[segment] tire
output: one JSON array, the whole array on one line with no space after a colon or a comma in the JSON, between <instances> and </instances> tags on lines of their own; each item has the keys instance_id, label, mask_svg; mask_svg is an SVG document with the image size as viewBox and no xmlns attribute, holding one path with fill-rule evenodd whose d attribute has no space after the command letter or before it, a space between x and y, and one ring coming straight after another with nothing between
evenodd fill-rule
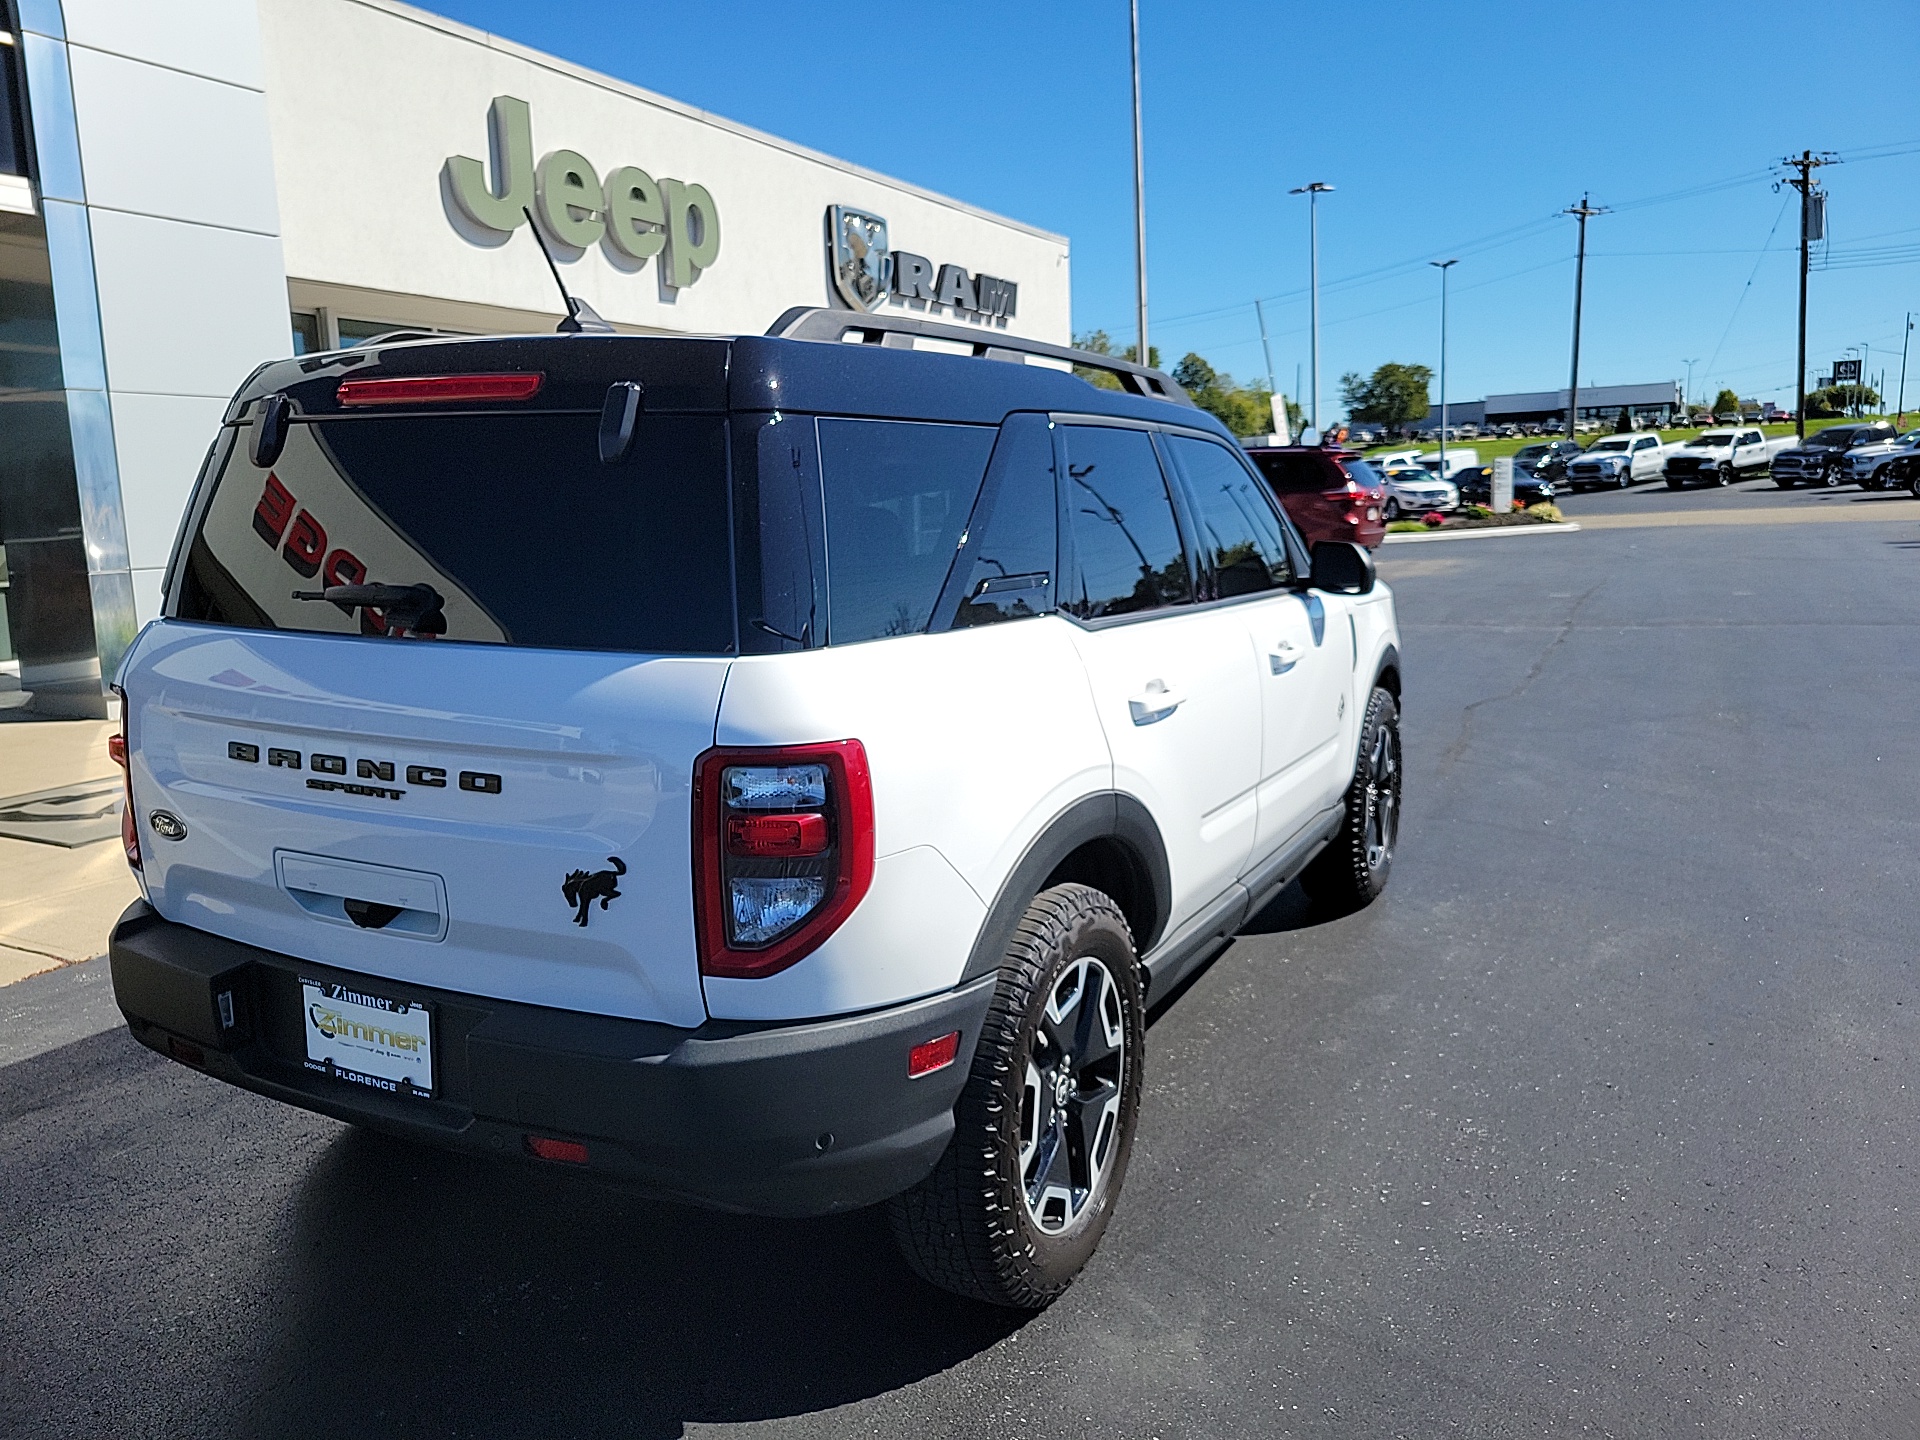
<instances>
[{"instance_id":1,"label":"tire","mask_svg":"<svg viewBox=\"0 0 1920 1440\"><path fill-rule=\"evenodd\" d=\"M1721 487L1731 486L1734 476L1732 469L1726 466L1716 468L1715 475L1715 484Z\"/></svg>"},{"instance_id":2,"label":"tire","mask_svg":"<svg viewBox=\"0 0 1920 1440\"><path fill-rule=\"evenodd\" d=\"M1377 686L1371 694L1362 724L1354 777L1348 788L1342 825L1337 835L1303 873L1303 883L1318 906L1330 914L1348 914L1375 901L1387 886L1396 841L1402 798L1402 771L1397 702L1390 692Z\"/></svg>"},{"instance_id":3,"label":"tire","mask_svg":"<svg viewBox=\"0 0 1920 1440\"><path fill-rule=\"evenodd\" d=\"M1085 885L1065 884L1045 891L1031 903L1011 943L956 1111L955 1137L930 1176L887 1204L895 1240L911 1269L938 1288L998 1306L1027 1310L1043 1309L1066 1290L1098 1246L1120 1193L1133 1143L1141 1086L1145 1002L1140 970L1127 920L1110 897Z\"/></svg>"},{"instance_id":4,"label":"tire","mask_svg":"<svg viewBox=\"0 0 1920 1440\"><path fill-rule=\"evenodd\" d=\"M1906 487L1915 498L1920 499L1920 470L1916 470L1909 478Z\"/></svg>"},{"instance_id":5,"label":"tire","mask_svg":"<svg viewBox=\"0 0 1920 1440\"><path fill-rule=\"evenodd\" d=\"M1631 464L1621 467L1616 482L1616 488L1622 490L1630 488L1632 481Z\"/></svg>"},{"instance_id":6,"label":"tire","mask_svg":"<svg viewBox=\"0 0 1920 1440\"><path fill-rule=\"evenodd\" d=\"M1382 513L1384 518L1389 521L1397 520L1401 514L1401 508L1396 497L1389 496L1385 502Z\"/></svg>"},{"instance_id":7,"label":"tire","mask_svg":"<svg viewBox=\"0 0 1920 1440\"><path fill-rule=\"evenodd\" d=\"M1836 470L1831 466L1822 472L1818 483L1825 489L1839 488L1842 481Z\"/></svg>"}]
</instances>

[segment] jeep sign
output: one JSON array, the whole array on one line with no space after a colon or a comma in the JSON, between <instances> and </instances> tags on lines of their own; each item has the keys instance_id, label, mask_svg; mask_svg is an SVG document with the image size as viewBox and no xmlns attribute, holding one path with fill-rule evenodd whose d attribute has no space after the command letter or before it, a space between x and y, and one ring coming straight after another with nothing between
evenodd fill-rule
<instances>
[{"instance_id":1,"label":"jeep sign","mask_svg":"<svg viewBox=\"0 0 1920 1440\"><path fill-rule=\"evenodd\" d=\"M670 287L686 288L714 263L720 249L720 223L714 199L704 186L654 176L635 166L616 167L602 180L583 154L556 149L534 163L529 105L516 97L498 96L489 109L492 179L481 161L465 156L448 157L442 171L451 197L466 217L487 230L507 234L519 227L528 209L538 216L542 229L557 242L582 250L603 242L628 261L642 263L665 250L661 277Z\"/></svg>"}]
</instances>

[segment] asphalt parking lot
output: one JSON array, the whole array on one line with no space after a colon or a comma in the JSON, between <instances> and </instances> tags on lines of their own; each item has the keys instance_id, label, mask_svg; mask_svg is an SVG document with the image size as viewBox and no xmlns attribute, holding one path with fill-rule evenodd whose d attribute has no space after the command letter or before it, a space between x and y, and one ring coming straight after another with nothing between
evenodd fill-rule
<instances>
[{"instance_id":1,"label":"asphalt parking lot","mask_svg":"<svg viewBox=\"0 0 1920 1440\"><path fill-rule=\"evenodd\" d=\"M1725 491L1638 490L1572 499L1581 533L1390 546L1379 567L1399 595L1406 656L1407 809L1391 891L1369 912L1317 925L1290 891L1153 1022L1141 1136L1114 1230L1079 1285L1037 1318L977 1309L918 1285L871 1214L803 1225L690 1213L545 1174L411 1150L226 1088L153 1057L115 1029L0 1067L0 1432L8 1435L1527 1436L1887 1436L1920 1434L1920 1294L1916 1280L1920 991L1912 885L1920 786L1909 740L1920 705L1920 500L1780 491L1760 482Z\"/></svg>"}]
</instances>

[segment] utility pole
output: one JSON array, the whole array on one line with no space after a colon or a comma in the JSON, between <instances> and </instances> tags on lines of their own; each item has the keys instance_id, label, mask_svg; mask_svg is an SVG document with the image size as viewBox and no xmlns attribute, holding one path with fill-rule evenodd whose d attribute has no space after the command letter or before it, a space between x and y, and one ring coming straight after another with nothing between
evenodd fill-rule
<instances>
[{"instance_id":1,"label":"utility pole","mask_svg":"<svg viewBox=\"0 0 1920 1440\"><path fill-rule=\"evenodd\" d=\"M1277 391L1274 374L1272 358L1261 300L1255 299L1255 304L1264 355L1269 392Z\"/></svg>"},{"instance_id":2,"label":"utility pole","mask_svg":"<svg viewBox=\"0 0 1920 1440\"><path fill-rule=\"evenodd\" d=\"M1320 369L1318 355L1319 322L1318 315L1317 210L1317 194L1333 192L1335 186L1317 181L1291 190L1290 194L1308 193L1310 204L1310 339L1311 404L1308 422L1317 434L1320 427L1319 394Z\"/></svg>"},{"instance_id":3,"label":"utility pole","mask_svg":"<svg viewBox=\"0 0 1920 1440\"><path fill-rule=\"evenodd\" d=\"M1588 219L1607 212L1606 207L1591 207L1588 196L1584 194L1581 203L1561 212L1578 218L1578 237L1571 369L1567 418L1567 439L1574 440L1576 432L1579 380L1579 358L1582 310L1586 224Z\"/></svg>"},{"instance_id":4,"label":"utility pole","mask_svg":"<svg viewBox=\"0 0 1920 1440\"><path fill-rule=\"evenodd\" d=\"M1861 342L1862 358L1860 388L1858 394L1860 415L1863 419L1867 412L1867 403L1866 393L1870 386L1870 343Z\"/></svg>"},{"instance_id":5,"label":"utility pole","mask_svg":"<svg viewBox=\"0 0 1920 1440\"><path fill-rule=\"evenodd\" d=\"M1130 0L1131 44L1136 254L1137 326L1138 335L1137 362L1144 367L1151 364L1148 334L1148 311L1146 257L1146 232L1144 198L1144 169L1139 44L1138 0Z\"/></svg>"},{"instance_id":6,"label":"utility pole","mask_svg":"<svg viewBox=\"0 0 1920 1440\"><path fill-rule=\"evenodd\" d=\"M1798 323L1795 420L1797 437L1805 441L1807 302L1810 240L1824 239L1824 195L1818 191L1812 174L1817 168L1837 162L1839 157L1832 152L1814 152L1805 149L1799 157L1788 157L1781 163L1797 173L1784 181L1800 193L1801 206ZM1816 195L1821 203L1814 205Z\"/></svg>"},{"instance_id":7,"label":"utility pole","mask_svg":"<svg viewBox=\"0 0 1920 1440\"><path fill-rule=\"evenodd\" d=\"M1908 347L1913 329L1913 312L1907 312L1903 336L1902 357L1899 386L1898 413L1896 420L1896 430L1904 423L1904 394L1907 369Z\"/></svg>"},{"instance_id":8,"label":"utility pole","mask_svg":"<svg viewBox=\"0 0 1920 1440\"><path fill-rule=\"evenodd\" d=\"M1446 380L1447 340L1447 306L1448 272L1458 261L1457 257L1440 262L1428 262L1442 273L1439 383L1441 420L1439 455L1439 476L1447 479L1446 451L1448 422L1448 410Z\"/></svg>"},{"instance_id":9,"label":"utility pole","mask_svg":"<svg viewBox=\"0 0 1920 1440\"><path fill-rule=\"evenodd\" d=\"M1698 359L1696 358L1683 360L1686 370L1686 380L1683 390L1683 409L1689 409L1688 419L1690 418L1691 372Z\"/></svg>"}]
</instances>

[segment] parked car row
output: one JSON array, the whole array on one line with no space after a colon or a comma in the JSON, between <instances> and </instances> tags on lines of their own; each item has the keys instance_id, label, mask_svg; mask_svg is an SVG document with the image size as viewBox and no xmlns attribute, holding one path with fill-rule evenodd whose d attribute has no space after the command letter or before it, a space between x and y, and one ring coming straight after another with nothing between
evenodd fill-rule
<instances>
[{"instance_id":1,"label":"parked car row","mask_svg":"<svg viewBox=\"0 0 1920 1440\"><path fill-rule=\"evenodd\" d=\"M1920 431L1901 438L1887 421L1828 427L1783 450L1774 460L1771 476L1781 489L1804 484L1828 489L1853 482L1868 490L1906 483L1911 465L1900 453L1911 449Z\"/></svg>"}]
</instances>

